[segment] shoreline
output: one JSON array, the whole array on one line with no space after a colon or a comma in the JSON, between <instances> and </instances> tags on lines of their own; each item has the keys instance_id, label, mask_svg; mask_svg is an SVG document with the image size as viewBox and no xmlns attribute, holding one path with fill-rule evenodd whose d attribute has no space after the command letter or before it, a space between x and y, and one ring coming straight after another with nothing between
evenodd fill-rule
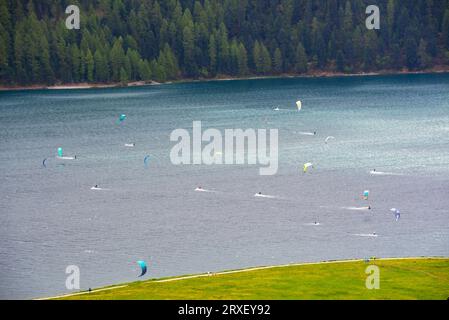
<instances>
[{"instance_id":1,"label":"shoreline","mask_svg":"<svg viewBox=\"0 0 449 320\"><path fill-rule=\"evenodd\" d=\"M136 81L125 84L119 83L72 83L52 85L50 86L46 85L14 86L6 86L0 85L0 92L14 91L45 90L78 90L95 89L122 88L139 87L165 85L169 84L207 82L230 81L256 80L265 79L285 79L302 78L306 79L311 78L327 78L350 77L383 76L406 75L433 74L440 74L449 73L449 66L436 66L436 67L424 70L418 71L400 70L402 71L384 70L374 72L344 73L328 71L318 71L306 74L288 74L261 76L254 76L236 77L219 75L214 78L204 78L194 79L188 78L169 81L162 83L154 81Z\"/></svg>"},{"instance_id":2,"label":"shoreline","mask_svg":"<svg viewBox=\"0 0 449 320\"><path fill-rule=\"evenodd\" d=\"M329 260L317 262L292 263L288 264L267 266L252 267L241 269L228 270L224 271L208 273L204 273L170 277L166 277L155 279L150 279L139 282L145 282L164 283L176 281L214 276L226 275L240 273L271 269L307 266L351 263L358 262L366 262L367 259L347 259L345 260ZM76 296L99 292L106 291L128 287L131 284L137 281L107 286L94 289L91 291L81 291L48 297L35 298L31 300L52 300ZM380 261L390 261L413 260L447 260L449 257L439 256L423 256L419 257L402 257L396 258L392 257L380 258L375 257L369 258L369 262Z\"/></svg>"},{"instance_id":3,"label":"shoreline","mask_svg":"<svg viewBox=\"0 0 449 320\"><path fill-rule=\"evenodd\" d=\"M39 84L27 86L0 86L0 92L5 91L25 91L46 90L53 91L64 90L75 90L98 89L117 88L136 87L149 86L160 85L162 84L154 81L145 82L143 81L139 81L135 82L130 82L125 85L121 83L72 83L52 85L51 86L45 85L39 85Z\"/></svg>"}]
</instances>

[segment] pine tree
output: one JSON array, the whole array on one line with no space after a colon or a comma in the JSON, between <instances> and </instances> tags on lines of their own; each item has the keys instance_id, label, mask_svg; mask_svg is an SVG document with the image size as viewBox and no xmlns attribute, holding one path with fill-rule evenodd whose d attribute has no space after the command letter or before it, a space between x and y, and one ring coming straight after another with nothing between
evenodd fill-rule
<instances>
[{"instance_id":1,"label":"pine tree","mask_svg":"<svg viewBox=\"0 0 449 320\"><path fill-rule=\"evenodd\" d=\"M127 56L127 60L129 64L129 69L130 79L134 80L138 78L138 74L139 64L141 57L139 53L134 49L130 48L128 48L126 55Z\"/></svg>"},{"instance_id":2,"label":"pine tree","mask_svg":"<svg viewBox=\"0 0 449 320\"><path fill-rule=\"evenodd\" d=\"M141 59L139 62L139 67L138 71L139 77L140 80L147 81L151 80L152 76L151 66L150 63L145 60Z\"/></svg>"},{"instance_id":3,"label":"pine tree","mask_svg":"<svg viewBox=\"0 0 449 320\"><path fill-rule=\"evenodd\" d=\"M423 39L421 39L420 42L417 55L418 55L419 63L420 68L424 69L430 66L432 60L430 56L427 51L428 50L427 46L427 42Z\"/></svg>"},{"instance_id":4,"label":"pine tree","mask_svg":"<svg viewBox=\"0 0 449 320\"><path fill-rule=\"evenodd\" d=\"M124 67L123 66L120 70L120 83L123 85L127 84L129 81L128 74Z\"/></svg>"},{"instance_id":5,"label":"pine tree","mask_svg":"<svg viewBox=\"0 0 449 320\"><path fill-rule=\"evenodd\" d=\"M0 1L0 83L4 81L12 80L13 76L12 62L12 54L13 56L12 47L12 41L11 36L12 28L11 17L7 6L6 1Z\"/></svg>"},{"instance_id":6,"label":"pine tree","mask_svg":"<svg viewBox=\"0 0 449 320\"><path fill-rule=\"evenodd\" d=\"M267 74L271 72L272 68L272 59L270 54L268 50L264 44L261 44L261 53L262 57L261 58L262 62L262 66L261 70L263 74Z\"/></svg>"},{"instance_id":7,"label":"pine tree","mask_svg":"<svg viewBox=\"0 0 449 320\"><path fill-rule=\"evenodd\" d=\"M345 33L345 34L349 34L353 29L353 15L351 3L350 1L346 1L344 14L343 21L343 29Z\"/></svg>"},{"instance_id":8,"label":"pine tree","mask_svg":"<svg viewBox=\"0 0 449 320\"><path fill-rule=\"evenodd\" d=\"M190 26L186 26L183 31L183 49L184 59L185 73L187 77L194 77L198 74L198 69L195 60L195 52L194 35L192 30Z\"/></svg>"},{"instance_id":9,"label":"pine tree","mask_svg":"<svg viewBox=\"0 0 449 320\"><path fill-rule=\"evenodd\" d=\"M448 50L449 50L449 7L445 12L442 24L442 32L443 42Z\"/></svg>"},{"instance_id":10,"label":"pine tree","mask_svg":"<svg viewBox=\"0 0 449 320\"><path fill-rule=\"evenodd\" d=\"M65 34L66 30L65 27L58 26L55 36L54 43L52 49L54 53L54 62L55 66L54 69L56 74L55 75L56 78L64 82L68 82L71 80L71 76L70 57L67 53L68 53L67 44L65 38Z\"/></svg>"},{"instance_id":11,"label":"pine tree","mask_svg":"<svg viewBox=\"0 0 449 320\"><path fill-rule=\"evenodd\" d=\"M417 50L418 46L414 38L408 38L410 39L406 40L405 44L407 67L411 69L415 69L418 65L418 61Z\"/></svg>"},{"instance_id":12,"label":"pine tree","mask_svg":"<svg viewBox=\"0 0 449 320\"><path fill-rule=\"evenodd\" d=\"M79 66L79 73L80 77L79 81L82 82L86 81L86 69L87 71L86 65L86 61L85 56L86 58L86 53L81 50L80 49Z\"/></svg>"},{"instance_id":13,"label":"pine tree","mask_svg":"<svg viewBox=\"0 0 449 320\"><path fill-rule=\"evenodd\" d=\"M336 57L336 63L337 71L340 72L344 72L345 70L345 65L343 52L340 50L339 50Z\"/></svg>"},{"instance_id":14,"label":"pine tree","mask_svg":"<svg viewBox=\"0 0 449 320\"><path fill-rule=\"evenodd\" d=\"M232 75L237 75L238 73L238 60L239 50L238 45L236 40L235 39L231 42L230 49L229 67L228 72Z\"/></svg>"},{"instance_id":15,"label":"pine tree","mask_svg":"<svg viewBox=\"0 0 449 320\"><path fill-rule=\"evenodd\" d=\"M363 33L360 27L357 27L354 32L352 36L352 55L351 53L352 58L352 60L353 61L347 59L350 59L351 57L347 56L346 55L346 59L356 67L358 69L361 64L362 64L364 52L364 42Z\"/></svg>"},{"instance_id":16,"label":"pine tree","mask_svg":"<svg viewBox=\"0 0 449 320\"><path fill-rule=\"evenodd\" d=\"M323 36L323 29L320 23L316 17L312 20L312 51L316 57L316 63L318 68L323 68L326 64L327 60L326 51L326 45ZM351 12L347 18L345 14L345 27L345 28L349 28L346 24L352 26L352 14ZM350 3L348 1L347 5Z\"/></svg>"},{"instance_id":17,"label":"pine tree","mask_svg":"<svg viewBox=\"0 0 449 320\"><path fill-rule=\"evenodd\" d=\"M125 54L124 50L122 46L122 38L117 38L115 41L111 51L110 63L111 67L112 75L112 80L115 82L119 82L121 77L121 69L126 67L125 66ZM124 68L125 72L127 71Z\"/></svg>"},{"instance_id":18,"label":"pine tree","mask_svg":"<svg viewBox=\"0 0 449 320\"><path fill-rule=\"evenodd\" d=\"M109 80L109 69L107 61L107 58L99 51L101 50L97 50L95 53L94 57L95 75L94 79L98 82L108 82Z\"/></svg>"},{"instance_id":19,"label":"pine tree","mask_svg":"<svg viewBox=\"0 0 449 320\"><path fill-rule=\"evenodd\" d=\"M8 33L8 34L12 32L13 28L12 22L11 19L11 15L8 8L7 1L0 1L0 25L2 25L4 29L4 32Z\"/></svg>"},{"instance_id":20,"label":"pine tree","mask_svg":"<svg viewBox=\"0 0 449 320\"><path fill-rule=\"evenodd\" d=\"M7 79L9 75L9 63L8 59L9 55L9 37L7 33L2 24L0 24L0 79Z\"/></svg>"},{"instance_id":21,"label":"pine tree","mask_svg":"<svg viewBox=\"0 0 449 320\"><path fill-rule=\"evenodd\" d=\"M365 33L364 57L364 61L363 63L365 71L369 71L375 69L376 67L376 57L379 51L378 48L378 39L376 34L375 31L371 30L370 31ZM355 71L354 70L352 65L346 65L346 71L351 72Z\"/></svg>"},{"instance_id":22,"label":"pine tree","mask_svg":"<svg viewBox=\"0 0 449 320\"><path fill-rule=\"evenodd\" d=\"M281 50L278 48L276 48L274 55L273 64L274 68L274 72L279 74L283 72L283 62Z\"/></svg>"},{"instance_id":23,"label":"pine tree","mask_svg":"<svg viewBox=\"0 0 449 320\"><path fill-rule=\"evenodd\" d=\"M94 58L90 49L87 49L86 60L87 77L87 81L89 82L93 82L94 80L94 71L95 65Z\"/></svg>"},{"instance_id":24,"label":"pine tree","mask_svg":"<svg viewBox=\"0 0 449 320\"><path fill-rule=\"evenodd\" d=\"M300 43L299 43L296 49L295 60L295 72L302 74L302 73L306 73L308 70L308 60L306 52L302 44Z\"/></svg>"},{"instance_id":25,"label":"pine tree","mask_svg":"<svg viewBox=\"0 0 449 320\"><path fill-rule=\"evenodd\" d=\"M217 66L217 47L215 38L213 34L210 36L208 49L209 55L209 68L211 76L216 74Z\"/></svg>"},{"instance_id":26,"label":"pine tree","mask_svg":"<svg viewBox=\"0 0 449 320\"><path fill-rule=\"evenodd\" d=\"M27 32L24 37L25 50L25 67L28 72L30 80L34 83L42 83L41 74L40 53L39 47L40 39L42 36L39 23L36 15L34 9L33 1L29 1L27 6L28 16L25 20L27 30L33 30L33 32Z\"/></svg>"},{"instance_id":27,"label":"pine tree","mask_svg":"<svg viewBox=\"0 0 449 320\"><path fill-rule=\"evenodd\" d=\"M39 60L40 70L39 81L40 83L53 84L54 80L54 73L51 66L50 61L50 51L47 35L49 33L46 29L45 25L40 25L40 32L38 35L38 40Z\"/></svg>"},{"instance_id":28,"label":"pine tree","mask_svg":"<svg viewBox=\"0 0 449 320\"><path fill-rule=\"evenodd\" d=\"M166 64L165 68L167 73L167 78L170 79L175 79L178 77L180 73L178 61L173 51L169 45L165 44L163 51L163 53L165 56Z\"/></svg>"},{"instance_id":29,"label":"pine tree","mask_svg":"<svg viewBox=\"0 0 449 320\"><path fill-rule=\"evenodd\" d=\"M223 74L226 74L229 69L229 59L230 55L229 48L228 34L227 31L226 26L222 23L219 30L218 37L218 58L217 67L219 72Z\"/></svg>"},{"instance_id":30,"label":"pine tree","mask_svg":"<svg viewBox=\"0 0 449 320\"><path fill-rule=\"evenodd\" d=\"M248 74L248 58L247 51L243 43L240 43L238 50L238 73L240 76L244 76Z\"/></svg>"},{"instance_id":31,"label":"pine tree","mask_svg":"<svg viewBox=\"0 0 449 320\"><path fill-rule=\"evenodd\" d=\"M390 68L394 69L398 69L402 65L402 61L401 49L399 45L397 44L393 44L391 50L391 54L390 58L391 62Z\"/></svg>"},{"instance_id":32,"label":"pine tree","mask_svg":"<svg viewBox=\"0 0 449 320\"><path fill-rule=\"evenodd\" d=\"M81 73L80 75L81 67L81 53L77 45L76 44L72 44L71 49L71 56L72 76L72 80L75 82L80 82L81 80Z\"/></svg>"},{"instance_id":33,"label":"pine tree","mask_svg":"<svg viewBox=\"0 0 449 320\"><path fill-rule=\"evenodd\" d=\"M391 42L391 38L393 35L395 23L395 0L388 0L387 11L387 17L388 37L390 44Z\"/></svg>"},{"instance_id":34,"label":"pine tree","mask_svg":"<svg viewBox=\"0 0 449 320\"><path fill-rule=\"evenodd\" d=\"M165 71L163 68L163 66L160 66L156 60L154 60L151 62L151 66L152 74L155 80L159 82L165 82L166 80L166 76Z\"/></svg>"},{"instance_id":35,"label":"pine tree","mask_svg":"<svg viewBox=\"0 0 449 320\"><path fill-rule=\"evenodd\" d=\"M263 72L263 65L261 48L260 44L257 40L254 45L253 52L253 59L256 72L256 73L260 73L259 74Z\"/></svg>"}]
</instances>

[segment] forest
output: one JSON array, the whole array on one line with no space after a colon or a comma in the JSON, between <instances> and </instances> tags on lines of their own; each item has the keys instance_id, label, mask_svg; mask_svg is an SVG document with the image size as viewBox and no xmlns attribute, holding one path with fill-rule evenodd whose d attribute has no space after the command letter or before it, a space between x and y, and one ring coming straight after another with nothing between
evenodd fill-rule
<instances>
[{"instance_id":1,"label":"forest","mask_svg":"<svg viewBox=\"0 0 449 320\"><path fill-rule=\"evenodd\" d=\"M403 71L423 70L449 65L449 0L177 0L0 0L0 85L19 85L79 83L126 83L134 81L151 81L164 82L181 79L314 74L319 72L346 73L376 72L380 70ZM380 30L368 30L365 24L367 7L373 3L380 8ZM66 7L76 4L80 10L80 30L66 28Z\"/></svg>"}]
</instances>

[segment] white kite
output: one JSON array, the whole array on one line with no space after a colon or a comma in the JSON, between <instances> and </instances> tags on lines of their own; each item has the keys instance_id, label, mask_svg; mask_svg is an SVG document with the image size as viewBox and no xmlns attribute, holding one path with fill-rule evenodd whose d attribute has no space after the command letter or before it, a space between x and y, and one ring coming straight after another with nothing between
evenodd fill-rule
<instances>
[{"instance_id":1,"label":"white kite","mask_svg":"<svg viewBox=\"0 0 449 320\"><path fill-rule=\"evenodd\" d=\"M303 172L306 173L307 173L309 169L309 168L313 168L314 165L311 163L306 163L305 165L304 163Z\"/></svg>"},{"instance_id":2,"label":"white kite","mask_svg":"<svg viewBox=\"0 0 449 320\"><path fill-rule=\"evenodd\" d=\"M327 137L325 140L325 142L327 145L330 140L335 140L335 137L331 136Z\"/></svg>"}]
</instances>

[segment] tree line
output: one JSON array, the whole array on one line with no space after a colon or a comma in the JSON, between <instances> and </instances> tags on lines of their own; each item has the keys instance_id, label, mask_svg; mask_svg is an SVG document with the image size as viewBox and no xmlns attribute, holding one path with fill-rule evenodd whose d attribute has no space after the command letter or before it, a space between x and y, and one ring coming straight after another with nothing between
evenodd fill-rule
<instances>
[{"instance_id":1,"label":"tree line","mask_svg":"<svg viewBox=\"0 0 449 320\"><path fill-rule=\"evenodd\" d=\"M376 0L382 16L380 30L368 30L365 25L367 5L373 4L371 0L69 0L0 0L0 84L19 85L89 82L104 83L154 80L161 82L184 78L211 78L223 76L271 75L286 74L305 74L319 71L353 73L381 70L416 70L449 64L449 0ZM81 30L67 30L65 8L73 4L78 5L81 12Z\"/></svg>"}]
</instances>

